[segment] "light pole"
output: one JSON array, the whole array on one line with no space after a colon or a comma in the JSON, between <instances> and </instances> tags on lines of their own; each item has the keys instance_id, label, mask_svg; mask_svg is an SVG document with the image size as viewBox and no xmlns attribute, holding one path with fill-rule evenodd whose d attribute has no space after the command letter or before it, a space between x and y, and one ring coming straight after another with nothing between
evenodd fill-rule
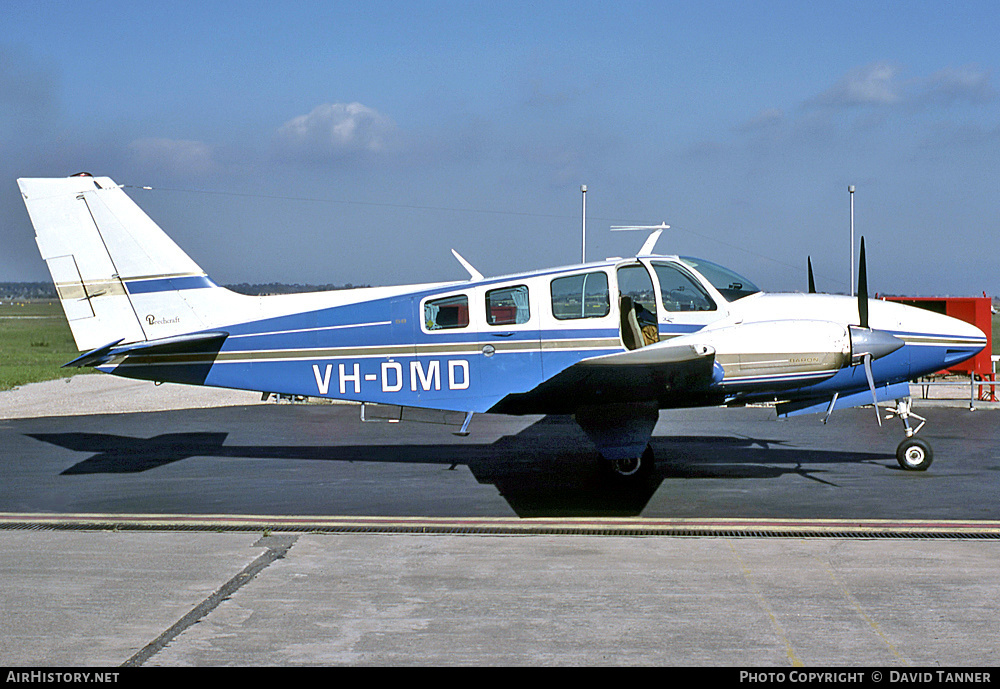
<instances>
[{"instance_id":1,"label":"light pole","mask_svg":"<svg viewBox=\"0 0 1000 689\"><path fill-rule=\"evenodd\" d=\"M854 258L854 199L855 185L849 185L848 189L850 196L850 240L851 244L850 249L850 296L855 296L855 285L854 281L855 277Z\"/></svg>"},{"instance_id":2,"label":"light pole","mask_svg":"<svg viewBox=\"0 0 1000 689\"><path fill-rule=\"evenodd\" d=\"M587 185L581 185L582 201L582 258L581 263L586 263L586 199Z\"/></svg>"}]
</instances>

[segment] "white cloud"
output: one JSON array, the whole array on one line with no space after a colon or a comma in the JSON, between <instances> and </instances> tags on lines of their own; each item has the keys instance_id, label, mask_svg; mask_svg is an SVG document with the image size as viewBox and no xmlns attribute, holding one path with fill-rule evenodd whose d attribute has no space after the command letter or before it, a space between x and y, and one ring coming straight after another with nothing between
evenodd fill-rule
<instances>
[{"instance_id":1,"label":"white cloud","mask_svg":"<svg viewBox=\"0 0 1000 689\"><path fill-rule=\"evenodd\" d=\"M360 103L354 102L349 104L337 103L320 105L308 114L296 117L282 125L276 132L275 140L279 153L288 157L312 160L320 160L340 157L347 154L378 153L389 149L397 127L390 118Z\"/></svg>"},{"instance_id":2,"label":"white cloud","mask_svg":"<svg viewBox=\"0 0 1000 689\"><path fill-rule=\"evenodd\" d=\"M990 80L990 73L973 66L941 69L926 77L906 80L900 78L900 69L885 62L876 62L850 71L832 87L805 102L804 106L837 109L859 106L891 106L917 109L938 105L947 105L961 101L973 104L981 104L993 99L994 93Z\"/></svg>"},{"instance_id":3,"label":"white cloud","mask_svg":"<svg viewBox=\"0 0 1000 689\"><path fill-rule=\"evenodd\" d=\"M141 165L173 174L206 174L217 168L213 147L205 143L198 141L157 138L143 138L132 142L128 147Z\"/></svg>"},{"instance_id":4,"label":"white cloud","mask_svg":"<svg viewBox=\"0 0 1000 689\"><path fill-rule=\"evenodd\" d=\"M920 95L921 100L928 101L942 102L948 104L957 101L965 101L973 103L983 103L992 99L994 94L990 81L990 73L969 65L957 68L948 68L940 70L931 75L921 84Z\"/></svg>"},{"instance_id":5,"label":"white cloud","mask_svg":"<svg viewBox=\"0 0 1000 689\"><path fill-rule=\"evenodd\" d=\"M882 62L877 62L850 71L831 88L808 101L806 105L814 105L824 107L847 107L863 105L894 105L903 99L902 87L896 78L899 71L895 66Z\"/></svg>"}]
</instances>

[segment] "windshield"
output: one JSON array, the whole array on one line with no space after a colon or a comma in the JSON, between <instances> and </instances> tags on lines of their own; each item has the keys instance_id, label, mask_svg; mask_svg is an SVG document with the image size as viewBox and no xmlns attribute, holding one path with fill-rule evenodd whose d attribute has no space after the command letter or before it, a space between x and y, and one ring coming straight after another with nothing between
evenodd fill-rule
<instances>
[{"instance_id":1,"label":"windshield","mask_svg":"<svg viewBox=\"0 0 1000 689\"><path fill-rule=\"evenodd\" d=\"M712 262L701 259L689 257L679 257L682 262L699 273L713 285L722 295L726 300L731 302L761 291L757 286L742 276L726 268Z\"/></svg>"}]
</instances>

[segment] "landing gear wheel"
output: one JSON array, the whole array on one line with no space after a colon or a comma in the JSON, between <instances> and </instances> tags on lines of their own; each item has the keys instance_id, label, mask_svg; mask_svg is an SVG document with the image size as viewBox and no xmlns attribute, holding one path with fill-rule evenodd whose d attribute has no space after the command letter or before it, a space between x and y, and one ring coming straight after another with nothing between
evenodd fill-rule
<instances>
[{"instance_id":1,"label":"landing gear wheel","mask_svg":"<svg viewBox=\"0 0 1000 689\"><path fill-rule=\"evenodd\" d=\"M648 476L652 471L655 462L653 451L650 445L647 445L645 449L639 457L620 459L606 460L610 469L617 478L628 480L636 480L642 477Z\"/></svg>"},{"instance_id":2,"label":"landing gear wheel","mask_svg":"<svg viewBox=\"0 0 1000 689\"><path fill-rule=\"evenodd\" d=\"M904 470L913 471L925 471L931 464L933 460L933 452L931 446L927 442L920 438L914 436L903 440L899 445L896 452L897 461Z\"/></svg>"}]
</instances>

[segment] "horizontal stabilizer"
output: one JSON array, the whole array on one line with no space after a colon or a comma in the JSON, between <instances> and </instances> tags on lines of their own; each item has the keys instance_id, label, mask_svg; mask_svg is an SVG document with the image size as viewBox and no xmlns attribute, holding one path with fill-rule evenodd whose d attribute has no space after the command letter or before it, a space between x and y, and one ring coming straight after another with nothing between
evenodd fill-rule
<instances>
[{"instance_id":1,"label":"horizontal stabilizer","mask_svg":"<svg viewBox=\"0 0 1000 689\"><path fill-rule=\"evenodd\" d=\"M118 346L121 340L116 341L90 351L62 366L66 367L100 366L118 357L137 355L150 356L164 356L205 351L218 351L229 334L225 332L210 332L179 336Z\"/></svg>"},{"instance_id":2,"label":"horizontal stabilizer","mask_svg":"<svg viewBox=\"0 0 1000 689\"><path fill-rule=\"evenodd\" d=\"M94 349L85 353L79 357L62 365L61 368L76 367L95 366L104 363L112 358L111 350L123 340L120 339Z\"/></svg>"},{"instance_id":3,"label":"horizontal stabilizer","mask_svg":"<svg viewBox=\"0 0 1000 689\"><path fill-rule=\"evenodd\" d=\"M826 397L780 403L776 405L777 416L786 417L814 413L820 413L829 411L831 397ZM873 401L872 392L866 389L858 392L839 396L833 406L834 410L871 405ZM876 399L881 402L910 397L909 383L905 382L876 387Z\"/></svg>"}]
</instances>

